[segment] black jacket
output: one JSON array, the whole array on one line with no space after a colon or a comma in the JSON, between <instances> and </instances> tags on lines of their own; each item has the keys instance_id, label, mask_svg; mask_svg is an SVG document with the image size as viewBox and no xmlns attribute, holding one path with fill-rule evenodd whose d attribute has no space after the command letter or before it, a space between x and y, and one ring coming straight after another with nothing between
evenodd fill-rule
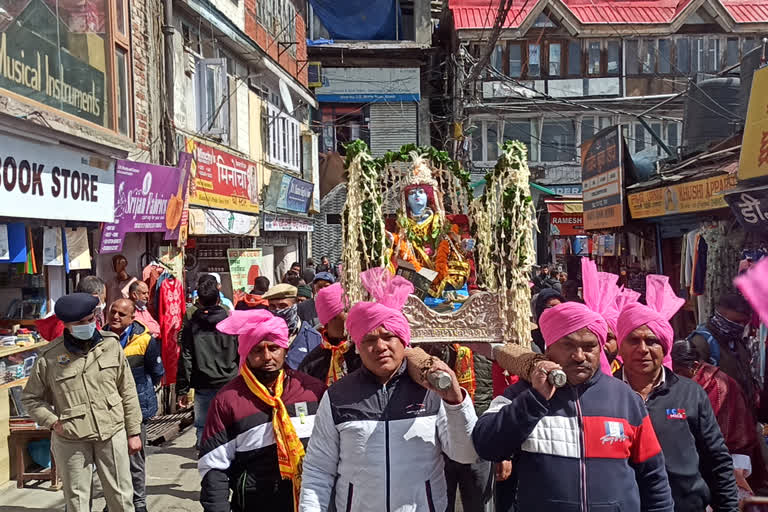
<instances>
[{"instance_id":1,"label":"black jacket","mask_svg":"<svg viewBox=\"0 0 768 512\"><path fill-rule=\"evenodd\" d=\"M177 374L176 392L179 396L188 393L190 388L199 389L218 389L225 385L237 375L239 366L238 345L237 336L219 333L216 327L217 323L227 318L227 312L220 304L209 308L198 307L184 327L181 334L181 351Z\"/></svg>"},{"instance_id":2,"label":"black jacket","mask_svg":"<svg viewBox=\"0 0 768 512\"><path fill-rule=\"evenodd\" d=\"M731 456L728 451L707 395L699 385L690 379L678 376L664 367L665 383L649 395L646 403L653 426L663 451L676 512L702 512L708 504L717 512L738 511L738 497ZM622 369L615 376L622 378Z\"/></svg>"},{"instance_id":3,"label":"black jacket","mask_svg":"<svg viewBox=\"0 0 768 512\"><path fill-rule=\"evenodd\" d=\"M476 387L473 401L476 413L480 417L489 407L493 398L492 361L484 356L479 354L473 350L473 359L475 374ZM444 361L450 368L455 369L456 365L457 352L451 344L439 343L427 343L418 345L420 348L424 349L427 353Z\"/></svg>"},{"instance_id":4,"label":"black jacket","mask_svg":"<svg viewBox=\"0 0 768 512\"><path fill-rule=\"evenodd\" d=\"M321 344L314 349L307 355L299 366L297 371L307 374L323 382L326 382L331 360L331 350L325 349ZM344 359L347 367L347 373L351 373L362 366L360 358L353 344L344 355Z\"/></svg>"},{"instance_id":5,"label":"black jacket","mask_svg":"<svg viewBox=\"0 0 768 512\"><path fill-rule=\"evenodd\" d=\"M299 317L303 322L307 322L310 326L315 328L319 325L319 321L317 313L314 299L309 299L302 302L297 305L297 312Z\"/></svg>"}]
</instances>

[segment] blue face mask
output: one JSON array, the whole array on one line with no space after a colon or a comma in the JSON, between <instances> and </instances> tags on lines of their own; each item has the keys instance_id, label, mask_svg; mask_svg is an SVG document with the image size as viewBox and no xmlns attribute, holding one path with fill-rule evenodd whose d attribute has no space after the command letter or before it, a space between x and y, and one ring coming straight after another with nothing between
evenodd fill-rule
<instances>
[{"instance_id":1,"label":"blue face mask","mask_svg":"<svg viewBox=\"0 0 768 512\"><path fill-rule=\"evenodd\" d=\"M92 322L88 324L78 325L74 325L69 328L71 335L76 338L80 340L85 341L90 340L93 336L96 329L96 322Z\"/></svg>"}]
</instances>

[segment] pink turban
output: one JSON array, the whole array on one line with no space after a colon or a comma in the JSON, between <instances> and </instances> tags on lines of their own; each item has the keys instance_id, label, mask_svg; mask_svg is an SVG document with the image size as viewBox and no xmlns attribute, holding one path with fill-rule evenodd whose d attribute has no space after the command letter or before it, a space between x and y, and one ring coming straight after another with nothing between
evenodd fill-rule
<instances>
[{"instance_id":1,"label":"pink turban","mask_svg":"<svg viewBox=\"0 0 768 512\"><path fill-rule=\"evenodd\" d=\"M611 375L610 367L603 349L607 338L607 326L605 320L600 315L584 305L576 302L566 302L544 311L539 320L539 326L546 345L548 347L565 337L583 328L587 328L597 336L600 348L600 361L601 369L606 375Z\"/></svg>"},{"instance_id":2,"label":"pink turban","mask_svg":"<svg viewBox=\"0 0 768 512\"><path fill-rule=\"evenodd\" d=\"M318 317L321 324L325 325L344 310L345 301L344 298L344 291L340 283L335 283L318 291L315 301L315 305Z\"/></svg>"},{"instance_id":3,"label":"pink turban","mask_svg":"<svg viewBox=\"0 0 768 512\"><path fill-rule=\"evenodd\" d=\"M360 302L352 306L349 312L346 324L347 330L355 344L359 346L363 338L370 332L382 326L399 337L405 346L410 345L410 327L407 320L403 314L402 309L408 297L414 290L413 284L400 276L393 276L386 268L376 267L363 272L360 276L364 286L376 302Z\"/></svg>"},{"instance_id":4,"label":"pink turban","mask_svg":"<svg viewBox=\"0 0 768 512\"><path fill-rule=\"evenodd\" d=\"M254 347L263 341L272 342L285 349L289 348L289 335L286 322L282 319L263 309L255 310L234 310L228 318L220 322L216 326L219 331L225 334L238 335L238 351L240 358L240 365L245 364L247 356Z\"/></svg>"},{"instance_id":5,"label":"pink turban","mask_svg":"<svg viewBox=\"0 0 768 512\"><path fill-rule=\"evenodd\" d=\"M635 302L624 307L619 316L617 338L619 345L634 330L645 325L658 337L665 351L663 364L671 369L671 348L674 341L674 331L669 321L685 302L685 300L677 296L670 286L668 277L659 275L647 275L646 280L646 299L647 305Z\"/></svg>"},{"instance_id":6,"label":"pink turban","mask_svg":"<svg viewBox=\"0 0 768 512\"><path fill-rule=\"evenodd\" d=\"M758 315L763 324L768 325L768 257L761 259L758 263L752 266L746 273L739 276L734 279L734 283L744 296Z\"/></svg>"},{"instance_id":7,"label":"pink turban","mask_svg":"<svg viewBox=\"0 0 768 512\"><path fill-rule=\"evenodd\" d=\"M587 258L582 258L582 266L583 296L585 304L593 311L601 315L605 320L613 333L615 334L617 329L616 324L619 314L618 306L616 300L619 294L620 290L617 285L618 280L618 276L614 274L603 272L598 272L595 262Z\"/></svg>"}]
</instances>

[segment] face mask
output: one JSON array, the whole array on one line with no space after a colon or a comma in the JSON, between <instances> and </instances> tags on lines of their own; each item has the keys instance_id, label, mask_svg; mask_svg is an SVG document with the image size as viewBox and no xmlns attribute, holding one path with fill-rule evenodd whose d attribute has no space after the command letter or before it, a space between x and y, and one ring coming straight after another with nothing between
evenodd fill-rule
<instances>
[{"instance_id":1,"label":"face mask","mask_svg":"<svg viewBox=\"0 0 768 512\"><path fill-rule=\"evenodd\" d=\"M712 323L715 328L716 329L725 336L732 338L742 338L745 328L745 326L732 321L723 316L720 312L716 311L712 319Z\"/></svg>"},{"instance_id":2,"label":"face mask","mask_svg":"<svg viewBox=\"0 0 768 512\"><path fill-rule=\"evenodd\" d=\"M96 322L91 323L82 325L74 325L69 328L71 335L76 338L80 340L85 341L90 340L93 336L96 329Z\"/></svg>"},{"instance_id":3,"label":"face mask","mask_svg":"<svg viewBox=\"0 0 768 512\"><path fill-rule=\"evenodd\" d=\"M289 332L293 332L297 328L299 321L299 319L296 305L279 310L274 312L275 316L279 317L285 320L288 327Z\"/></svg>"},{"instance_id":4,"label":"face mask","mask_svg":"<svg viewBox=\"0 0 768 512\"><path fill-rule=\"evenodd\" d=\"M138 309L142 310L145 309L147 304L146 301L142 300L137 300L136 302L135 300L135 305Z\"/></svg>"}]
</instances>

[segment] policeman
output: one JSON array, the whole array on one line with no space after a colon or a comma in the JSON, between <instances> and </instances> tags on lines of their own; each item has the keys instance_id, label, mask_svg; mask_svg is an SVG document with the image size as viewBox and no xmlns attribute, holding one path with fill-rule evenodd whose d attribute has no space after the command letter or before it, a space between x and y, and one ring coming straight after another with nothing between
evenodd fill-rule
<instances>
[{"instance_id":1,"label":"policeman","mask_svg":"<svg viewBox=\"0 0 768 512\"><path fill-rule=\"evenodd\" d=\"M96 330L94 311L99 302L98 298L86 293L75 293L58 299L55 306L55 313L65 326L64 334L53 341L41 352L22 395L22 400L31 417L40 425L52 429L52 450L61 474L68 512L88 512L91 492L92 472L91 465L95 465L103 487L108 509L116 511L134 512L133 489L128 456L141 450L140 436L142 416L134 380L125 355L115 334Z\"/></svg>"}]
</instances>

